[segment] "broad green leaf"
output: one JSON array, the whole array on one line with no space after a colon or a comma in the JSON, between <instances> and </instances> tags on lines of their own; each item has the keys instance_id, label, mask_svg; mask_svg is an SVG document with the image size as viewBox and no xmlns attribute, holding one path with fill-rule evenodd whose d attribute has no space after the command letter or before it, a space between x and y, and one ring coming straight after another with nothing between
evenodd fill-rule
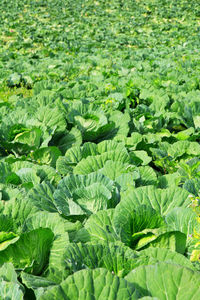
<instances>
[{"instance_id":1,"label":"broad green leaf","mask_svg":"<svg viewBox=\"0 0 200 300\"><path fill-rule=\"evenodd\" d=\"M8 184L1 184L0 182L0 196L1 200L7 201L10 200L14 201L16 199L22 195L21 190L12 185L7 183Z\"/></svg>"},{"instance_id":2,"label":"broad green leaf","mask_svg":"<svg viewBox=\"0 0 200 300\"><path fill-rule=\"evenodd\" d=\"M0 275L1 279L5 280L3 281L8 281L18 283L17 278L17 272L16 274L15 269L12 263L4 263L6 264L2 264L4 265L0 267Z\"/></svg>"},{"instance_id":3,"label":"broad green leaf","mask_svg":"<svg viewBox=\"0 0 200 300\"><path fill-rule=\"evenodd\" d=\"M65 176L69 174L71 171L72 173L72 167L71 167L67 157L63 156L59 156L59 157L56 162L56 167L57 173L58 171L60 175L61 174Z\"/></svg>"},{"instance_id":4,"label":"broad green leaf","mask_svg":"<svg viewBox=\"0 0 200 300\"><path fill-rule=\"evenodd\" d=\"M61 180L54 194L55 204L59 212L66 216L73 215L78 215L89 214L94 213L100 210L112 207L112 200L113 182L109 179L103 175L99 173L93 173L88 175L72 175L68 176Z\"/></svg>"},{"instance_id":5,"label":"broad green leaf","mask_svg":"<svg viewBox=\"0 0 200 300\"><path fill-rule=\"evenodd\" d=\"M9 164L5 162L1 162L0 165L0 182L6 184L10 184L17 185L21 184L21 182L20 178L16 173L12 171L12 168Z\"/></svg>"},{"instance_id":6,"label":"broad green leaf","mask_svg":"<svg viewBox=\"0 0 200 300\"><path fill-rule=\"evenodd\" d=\"M198 298L200 290L200 282L199 273L191 270L185 267L179 266L175 264L161 262L155 265L141 266L130 272L125 278L128 281L134 284L143 296L151 296L156 297L159 299L176 299L181 300L194 299Z\"/></svg>"},{"instance_id":7,"label":"broad green leaf","mask_svg":"<svg viewBox=\"0 0 200 300\"><path fill-rule=\"evenodd\" d=\"M195 142L190 142L188 147L187 150L187 154L192 155L198 156L200 151L200 147L199 143Z\"/></svg>"},{"instance_id":8,"label":"broad green leaf","mask_svg":"<svg viewBox=\"0 0 200 300\"><path fill-rule=\"evenodd\" d=\"M102 168L107 160L119 161L119 162L123 163L129 162L130 159L126 150L123 144L110 140L106 140L101 142L97 145L93 143L86 143L81 147L74 147L68 150L65 155L65 160L63 157L63 161L66 170L65 173L69 173L70 167L76 167L77 169L75 173L85 174L93 172ZM59 166L59 170L63 170L63 168L60 161ZM91 165L90 160L94 161L94 165ZM85 166L86 168L84 172Z\"/></svg>"},{"instance_id":9,"label":"broad green leaf","mask_svg":"<svg viewBox=\"0 0 200 300\"><path fill-rule=\"evenodd\" d=\"M194 134L195 131L193 127L191 127L189 128L181 131L176 134L173 135L179 140L185 140L189 139L190 136Z\"/></svg>"},{"instance_id":10,"label":"broad green leaf","mask_svg":"<svg viewBox=\"0 0 200 300\"><path fill-rule=\"evenodd\" d=\"M181 179L180 175L176 172L177 173L169 174L158 177L158 188L169 188L173 186L178 186L178 185L181 180Z\"/></svg>"},{"instance_id":11,"label":"broad green leaf","mask_svg":"<svg viewBox=\"0 0 200 300\"><path fill-rule=\"evenodd\" d=\"M53 167L57 166L56 165L56 161L61 154L60 150L56 147L54 146L50 146L52 147L46 147L38 149L34 151L30 154L29 153L29 158L34 161L38 163L39 164L49 165Z\"/></svg>"},{"instance_id":12,"label":"broad green leaf","mask_svg":"<svg viewBox=\"0 0 200 300\"><path fill-rule=\"evenodd\" d=\"M104 141L103 141L97 144L97 150L99 154L100 154L111 151L124 151L125 149L124 145L123 143L119 143L113 140L106 140Z\"/></svg>"},{"instance_id":13,"label":"broad green leaf","mask_svg":"<svg viewBox=\"0 0 200 300\"><path fill-rule=\"evenodd\" d=\"M85 244L77 243L78 244L72 243L66 247L64 254L64 261L65 267L69 269L73 273L77 271L82 269L86 269L105 268L116 275L120 277L124 277L127 273L133 269L135 265L135 260L137 259L137 255L127 247L121 245L117 245L110 243L106 245L100 244L93 244L89 243Z\"/></svg>"},{"instance_id":14,"label":"broad green leaf","mask_svg":"<svg viewBox=\"0 0 200 300\"><path fill-rule=\"evenodd\" d=\"M141 166L137 168L140 175L140 179L139 177L136 182L137 186L156 185L157 177L156 173L153 168L152 168L148 166Z\"/></svg>"},{"instance_id":15,"label":"broad green leaf","mask_svg":"<svg viewBox=\"0 0 200 300\"><path fill-rule=\"evenodd\" d=\"M171 231L161 234L155 239L154 240L147 243L145 239L143 242L143 239L139 240L139 242L136 248L136 250L138 250L142 248L153 247L166 248L177 252L181 254L184 254L186 249L186 239L187 239L186 235L179 231Z\"/></svg>"},{"instance_id":16,"label":"broad green leaf","mask_svg":"<svg viewBox=\"0 0 200 300\"><path fill-rule=\"evenodd\" d=\"M135 182L139 177L139 173L137 170L129 173L125 173L121 175L115 179L116 185L120 187L118 188L122 191L125 191L126 190L131 186L135 186Z\"/></svg>"},{"instance_id":17,"label":"broad green leaf","mask_svg":"<svg viewBox=\"0 0 200 300\"><path fill-rule=\"evenodd\" d=\"M15 243L19 238L20 237L15 234L11 232L5 232L1 231L0 234L0 251L2 251L8 247L10 245Z\"/></svg>"},{"instance_id":18,"label":"broad green leaf","mask_svg":"<svg viewBox=\"0 0 200 300\"><path fill-rule=\"evenodd\" d=\"M64 269L63 256L63 252L64 254L67 244L68 246L69 240L68 231L71 232L77 228L77 225L70 222L60 217L58 213L50 213L42 211L35 214L31 217L27 219L23 228L25 232L33 230L40 228L50 228L54 234L54 240L52 244L49 256L49 262L48 267L45 272L45 276L49 278L54 282L60 282L67 277L66 273Z\"/></svg>"},{"instance_id":19,"label":"broad green leaf","mask_svg":"<svg viewBox=\"0 0 200 300\"><path fill-rule=\"evenodd\" d=\"M41 180L41 182L45 181L49 181L52 184L57 184L61 179L61 177L56 170L52 167L45 165L41 166L35 165L36 172L37 176L39 176Z\"/></svg>"},{"instance_id":20,"label":"broad green leaf","mask_svg":"<svg viewBox=\"0 0 200 300\"><path fill-rule=\"evenodd\" d=\"M118 161L107 160L102 170L101 171L104 175L108 177L112 180L114 180L122 174L127 173L128 164L123 164L122 162Z\"/></svg>"},{"instance_id":21,"label":"broad green leaf","mask_svg":"<svg viewBox=\"0 0 200 300\"><path fill-rule=\"evenodd\" d=\"M177 207L167 214L165 219L168 226L171 230L177 230L182 232L185 234L186 234L188 240L189 240L191 235L192 235L195 228L196 228L197 231L197 226L199 227L198 225L196 213L191 210L193 209L189 208Z\"/></svg>"},{"instance_id":22,"label":"broad green leaf","mask_svg":"<svg viewBox=\"0 0 200 300\"><path fill-rule=\"evenodd\" d=\"M18 175L21 180L22 184L27 183L31 183L33 187L34 184L39 184L40 182L40 178L37 174L36 170L29 168L23 168L19 170L15 173Z\"/></svg>"},{"instance_id":23,"label":"broad green leaf","mask_svg":"<svg viewBox=\"0 0 200 300\"><path fill-rule=\"evenodd\" d=\"M66 278L69 272L66 272L64 267L63 254L69 242L69 234L72 239L77 230L81 228L80 222L72 223L64 219L57 213L52 213L41 211L28 218L26 222L23 229L25 231L30 231L39 228L50 228L54 234L55 238L52 244L49 256L49 263L48 267L45 272L45 276L50 280L54 282L60 283L64 279Z\"/></svg>"},{"instance_id":24,"label":"broad green leaf","mask_svg":"<svg viewBox=\"0 0 200 300\"><path fill-rule=\"evenodd\" d=\"M192 263L183 255L174 251L172 251L166 248L161 248L155 247L157 248L149 247L148 248L139 252L139 258L145 257L149 257L150 260L154 259L159 262L167 262L173 264L177 264L191 269L195 270L195 269Z\"/></svg>"},{"instance_id":25,"label":"broad green leaf","mask_svg":"<svg viewBox=\"0 0 200 300\"><path fill-rule=\"evenodd\" d=\"M0 216L0 232L4 231L5 232L9 232L13 230L14 228L13 219L9 217L2 214Z\"/></svg>"},{"instance_id":26,"label":"broad green leaf","mask_svg":"<svg viewBox=\"0 0 200 300\"><path fill-rule=\"evenodd\" d=\"M40 228L50 228L54 234L55 236L63 233L67 231L67 230L71 225L73 228L73 223L70 222L64 219L57 213L52 213L44 211L40 211L38 212L37 212L33 215L27 218L27 219L24 224L23 230L24 232L29 231L31 231Z\"/></svg>"},{"instance_id":27,"label":"broad green leaf","mask_svg":"<svg viewBox=\"0 0 200 300\"><path fill-rule=\"evenodd\" d=\"M40 300L51 299L60 300L64 299L77 300L89 300L96 299L101 300L105 299L112 300L122 300L129 299L131 300L139 298L139 294L136 289L134 285L128 282L122 278L113 275L105 269L98 268L93 270L82 270L77 272L70 276L58 286L54 287L46 292L39 298ZM82 289L79 287L82 286Z\"/></svg>"},{"instance_id":28,"label":"broad green leaf","mask_svg":"<svg viewBox=\"0 0 200 300\"><path fill-rule=\"evenodd\" d=\"M50 280L56 283L60 283L63 280L69 275L69 271L64 268L64 255L66 248L69 243L69 237L67 232L61 234L56 236L52 244L51 249L49 255L49 259L48 266L44 272L44 276L48 278Z\"/></svg>"},{"instance_id":29,"label":"broad green leaf","mask_svg":"<svg viewBox=\"0 0 200 300\"><path fill-rule=\"evenodd\" d=\"M200 188L200 178L195 178L194 176L194 178L186 180L183 186L183 188L187 190L189 192L196 196L200 195L199 194Z\"/></svg>"},{"instance_id":30,"label":"broad green leaf","mask_svg":"<svg viewBox=\"0 0 200 300\"><path fill-rule=\"evenodd\" d=\"M54 186L47 182L42 182L41 184L35 185L33 189L31 189L27 196L29 200L32 204L33 205L37 207L41 210L45 210L51 212L57 212L57 210L55 204L54 197L53 195L55 190Z\"/></svg>"},{"instance_id":31,"label":"broad green leaf","mask_svg":"<svg viewBox=\"0 0 200 300\"><path fill-rule=\"evenodd\" d=\"M121 201L118 207L129 213L129 208L130 206L134 207L138 206L142 204L150 206L157 211L161 213L161 215L165 215L169 212L176 207L186 207L190 204L189 193L183 189L176 187L169 188L165 189L157 189L153 186L148 186L144 187L140 187L136 189L131 187L126 191L121 193Z\"/></svg>"},{"instance_id":32,"label":"broad green leaf","mask_svg":"<svg viewBox=\"0 0 200 300\"><path fill-rule=\"evenodd\" d=\"M199 129L200 127L200 116L198 115L199 116L194 116L193 118L194 124L196 129Z\"/></svg>"},{"instance_id":33,"label":"broad green leaf","mask_svg":"<svg viewBox=\"0 0 200 300\"><path fill-rule=\"evenodd\" d=\"M116 139L121 136L126 137L128 135L129 131L129 127L130 115L127 113L122 113L121 111L117 110L116 111L112 111L112 112L109 118L109 121L114 122L115 126L115 130L113 130L114 135L114 139ZM111 136L111 133L110 134ZM109 134L108 135L109 137Z\"/></svg>"},{"instance_id":34,"label":"broad green leaf","mask_svg":"<svg viewBox=\"0 0 200 300\"><path fill-rule=\"evenodd\" d=\"M152 158L149 156L148 155L146 151L140 150L141 151L137 151L139 150L131 152L131 157L133 160L133 162L135 157L140 159L141 161L141 165L143 166L147 165L151 162Z\"/></svg>"},{"instance_id":35,"label":"broad green leaf","mask_svg":"<svg viewBox=\"0 0 200 300\"><path fill-rule=\"evenodd\" d=\"M12 262L16 269L23 269L30 273L32 273L36 275L40 273L47 264L48 258L49 253L53 239L53 232L49 229L44 229L40 228L21 235L19 240L14 244L9 245L6 249L0 252L0 264L2 265L6 262Z\"/></svg>"},{"instance_id":36,"label":"broad green leaf","mask_svg":"<svg viewBox=\"0 0 200 300\"><path fill-rule=\"evenodd\" d=\"M35 113L35 118L37 121L40 128L44 126L51 128L56 127L56 132L61 133L59 132L64 132L66 128L66 122L64 114L64 113L54 102L54 106L52 107L51 105L47 105L39 107ZM38 100L40 96L40 104L41 102L41 97L39 94Z\"/></svg>"},{"instance_id":37,"label":"broad green leaf","mask_svg":"<svg viewBox=\"0 0 200 300\"><path fill-rule=\"evenodd\" d=\"M35 294L36 298L37 298L42 294L49 288L50 288L57 284L56 283L49 280L43 277L39 276L37 276L23 272L21 274L22 281L24 285L28 288L33 290Z\"/></svg>"},{"instance_id":38,"label":"broad green leaf","mask_svg":"<svg viewBox=\"0 0 200 300\"><path fill-rule=\"evenodd\" d=\"M9 164L8 163L0 162L0 179L1 183L5 183L6 181L7 175L8 177L10 173L11 175L11 168Z\"/></svg>"},{"instance_id":39,"label":"broad green leaf","mask_svg":"<svg viewBox=\"0 0 200 300\"><path fill-rule=\"evenodd\" d=\"M115 150L111 151L105 152L100 155L92 156L88 156L87 158L83 159L78 163L74 169L74 173L77 174L89 174L89 173L97 171L103 168L107 160L108 161L109 160L118 161L125 164L130 162L130 159L128 154L126 150L121 151L117 150Z\"/></svg>"},{"instance_id":40,"label":"broad green leaf","mask_svg":"<svg viewBox=\"0 0 200 300\"><path fill-rule=\"evenodd\" d=\"M10 219L14 220L13 221L13 227L12 231L17 232L21 232L22 227L25 221L29 216L34 215L34 213L38 211L38 209L34 206L33 206L31 202L27 199L26 198L24 194L21 195L16 198L18 199L13 198L12 200L5 202L3 209L3 214Z\"/></svg>"},{"instance_id":41,"label":"broad green leaf","mask_svg":"<svg viewBox=\"0 0 200 300\"><path fill-rule=\"evenodd\" d=\"M130 185L134 185L134 181L139 178L139 173L137 169L133 166L133 167L128 164L129 163L126 164L119 161L108 160L105 164L103 168L102 170L101 168L101 173L102 173L106 176L112 180L117 182L120 186L122 186L126 189L130 183Z\"/></svg>"},{"instance_id":42,"label":"broad green leaf","mask_svg":"<svg viewBox=\"0 0 200 300\"><path fill-rule=\"evenodd\" d=\"M145 297L139 298L139 300L160 300L156 297L147 296Z\"/></svg>"},{"instance_id":43,"label":"broad green leaf","mask_svg":"<svg viewBox=\"0 0 200 300\"><path fill-rule=\"evenodd\" d=\"M114 122L110 122L109 124L107 118L104 113L100 108L93 104L91 104L86 101L74 101L73 103L69 103L71 104L69 109L70 111L68 115L69 120L78 127L78 129L82 132L83 138L86 141L92 141L103 138L108 135L106 134L111 132L115 126Z\"/></svg>"},{"instance_id":44,"label":"broad green leaf","mask_svg":"<svg viewBox=\"0 0 200 300\"><path fill-rule=\"evenodd\" d=\"M70 166L71 165L77 164L82 158L85 158L89 156L93 156L98 154L99 153L97 150L97 145L93 143L89 142L87 143L83 143L85 144L81 147L75 146L68 150L67 151L65 154L66 157L69 162Z\"/></svg>"},{"instance_id":45,"label":"broad green leaf","mask_svg":"<svg viewBox=\"0 0 200 300\"><path fill-rule=\"evenodd\" d=\"M84 228L79 230L77 233L75 241L81 241L86 242L90 241L95 242L106 242L104 243L111 242L120 241L121 239L120 235L116 232L116 228L114 226L113 219L114 213L114 209L106 209L108 210L100 211L95 214L91 215L87 221L86 222Z\"/></svg>"},{"instance_id":46,"label":"broad green leaf","mask_svg":"<svg viewBox=\"0 0 200 300\"><path fill-rule=\"evenodd\" d=\"M37 148L40 146L40 141L42 133L42 131L38 128L33 128L33 129L20 133L15 136L14 141L17 142L29 145L29 146Z\"/></svg>"},{"instance_id":47,"label":"broad green leaf","mask_svg":"<svg viewBox=\"0 0 200 300\"><path fill-rule=\"evenodd\" d=\"M13 265L10 263L6 263L1 267L0 268L0 298L3 299L14 299L12 300L18 299L22 300L23 298L24 288L19 282L17 279L18 276Z\"/></svg>"},{"instance_id":48,"label":"broad green leaf","mask_svg":"<svg viewBox=\"0 0 200 300\"><path fill-rule=\"evenodd\" d=\"M80 146L82 143L82 136L80 130L79 131L76 127L72 128L70 132L66 133L59 141L58 146L60 150L64 155L65 153L65 152L73 146Z\"/></svg>"},{"instance_id":49,"label":"broad green leaf","mask_svg":"<svg viewBox=\"0 0 200 300\"><path fill-rule=\"evenodd\" d=\"M132 132L131 136L126 138L125 141L126 146L131 150L136 150L137 144L140 144L138 143L142 142L142 135L137 132Z\"/></svg>"},{"instance_id":50,"label":"broad green leaf","mask_svg":"<svg viewBox=\"0 0 200 300\"><path fill-rule=\"evenodd\" d=\"M164 218L160 214L160 213L153 209L149 206L142 205L138 206L134 206L131 202L127 212L126 208L119 203L115 210L114 217L113 221L117 232L121 235L122 241L128 245L133 247L137 247L137 243L141 245L140 239L143 237L145 241L144 245L155 239L166 230L165 225Z\"/></svg>"},{"instance_id":51,"label":"broad green leaf","mask_svg":"<svg viewBox=\"0 0 200 300\"><path fill-rule=\"evenodd\" d=\"M19 284L17 284L13 282L9 282L1 280L0 281L0 297L1 299L18 300L22 300L24 299L23 295L23 292Z\"/></svg>"},{"instance_id":52,"label":"broad green leaf","mask_svg":"<svg viewBox=\"0 0 200 300\"><path fill-rule=\"evenodd\" d=\"M10 166L13 172L16 172L20 170L26 168L24 169L28 168L31 169L29 168L34 168L35 164L34 166L34 163L24 160L17 160L15 159L11 160L11 158L8 158L7 160L10 164Z\"/></svg>"}]
</instances>

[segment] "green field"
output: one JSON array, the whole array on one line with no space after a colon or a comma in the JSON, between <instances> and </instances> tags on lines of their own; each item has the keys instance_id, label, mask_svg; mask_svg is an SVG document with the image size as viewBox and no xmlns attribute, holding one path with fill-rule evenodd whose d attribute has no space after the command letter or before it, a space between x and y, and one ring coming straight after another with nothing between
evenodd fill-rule
<instances>
[{"instance_id":1,"label":"green field","mask_svg":"<svg viewBox=\"0 0 200 300\"><path fill-rule=\"evenodd\" d=\"M175 300L198 300L200 292L200 42L200 0L74 0L1 0L0 5L0 215L0 300L132 300L136 299Z\"/></svg>"}]
</instances>

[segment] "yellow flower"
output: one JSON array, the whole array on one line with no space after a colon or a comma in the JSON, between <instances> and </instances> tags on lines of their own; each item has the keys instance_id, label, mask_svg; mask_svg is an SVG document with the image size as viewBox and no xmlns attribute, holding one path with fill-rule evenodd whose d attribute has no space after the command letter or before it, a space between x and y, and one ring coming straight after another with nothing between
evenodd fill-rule
<instances>
[{"instance_id":1,"label":"yellow flower","mask_svg":"<svg viewBox=\"0 0 200 300\"><path fill-rule=\"evenodd\" d=\"M106 104L113 103L113 100L111 99L107 99L105 103Z\"/></svg>"},{"instance_id":2,"label":"yellow flower","mask_svg":"<svg viewBox=\"0 0 200 300\"><path fill-rule=\"evenodd\" d=\"M192 254L190 258L190 260L191 262L200 261L200 250L194 250L193 249Z\"/></svg>"}]
</instances>

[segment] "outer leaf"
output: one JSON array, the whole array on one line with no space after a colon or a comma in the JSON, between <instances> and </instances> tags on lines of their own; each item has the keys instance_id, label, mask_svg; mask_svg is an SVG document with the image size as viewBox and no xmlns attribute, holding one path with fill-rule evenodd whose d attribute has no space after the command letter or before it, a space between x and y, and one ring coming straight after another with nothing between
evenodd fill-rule
<instances>
[{"instance_id":1,"label":"outer leaf","mask_svg":"<svg viewBox=\"0 0 200 300\"><path fill-rule=\"evenodd\" d=\"M23 293L20 286L17 284L13 282L9 282L3 281L1 279L0 284L0 297L1 299L18 300L23 300Z\"/></svg>"},{"instance_id":2,"label":"outer leaf","mask_svg":"<svg viewBox=\"0 0 200 300\"><path fill-rule=\"evenodd\" d=\"M149 156L148 156L147 152L142 150L143 151L139 150L141 151L133 151L132 154L132 158L134 161L134 157L138 158L142 161L142 165L144 166L149 164L151 162L152 158Z\"/></svg>"},{"instance_id":3,"label":"outer leaf","mask_svg":"<svg viewBox=\"0 0 200 300\"><path fill-rule=\"evenodd\" d=\"M139 257L147 256L148 257L152 259L154 259L161 262L167 262L173 264L177 264L191 269L195 270L194 266L193 265L185 256L174 251L168 250L170 249L158 248L159 247L153 248L150 247L148 248L139 252Z\"/></svg>"},{"instance_id":4,"label":"outer leaf","mask_svg":"<svg viewBox=\"0 0 200 300\"><path fill-rule=\"evenodd\" d=\"M36 276L23 272L21 274L22 281L24 285L28 288L32 289L35 292L36 298L38 298L37 296L43 294L47 289L52 287L52 286L56 285L55 282L53 282L45 278L40 276Z\"/></svg>"},{"instance_id":5,"label":"outer leaf","mask_svg":"<svg viewBox=\"0 0 200 300\"><path fill-rule=\"evenodd\" d=\"M98 244L85 244L77 243L79 244L72 243L74 244L69 244L66 248L64 255L65 266L73 273L79 270L87 268L93 269L98 268L105 268L120 277L124 277L128 272L134 268L135 264L135 257L137 257L136 253L128 248L122 245L116 245L110 242L108 245Z\"/></svg>"},{"instance_id":6,"label":"outer leaf","mask_svg":"<svg viewBox=\"0 0 200 300\"><path fill-rule=\"evenodd\" d=\"M40 145L40 141L42 133L42 131L38 128L33 128L33 129L26 131L23 132L16 135L14 141L17 142L25 144L28 144L29 146L38 148Z\"/></svg>"},{"instance_id":7,"label":"outer leaf","mask_svg":"<svg viewBox=\"0 0 200 300\"><path fill-rule=\"evenodd\" d=\"M55 206L53 194L55 190L55 188L51 184L47 182L43 182L43 183L36 185L33 189L32 188L28 194L28 197L31 203L37 207L41 210L45 210L51 212L57 212L56 206Z\"/></svg>"},{"instance_id":8,"label":"outer leaf","mask_svg":"<svg viewBox=\"0 0 200 300\"><path fill-rule=\"evenodd\" d=\"M111 151L121 151L125 150L124 144L123 143L119 143L113 140L106 140L104 141L103 141L97 144L97 149L99 154L100 154Z\"/></svg>"},{"instance_id":9,"label":"outer leaf","mask_svg":"<svg viewBox=\"0 0 200 300\"><path fill-rule=\"evenodd\" d=\"M154 209L159 212L163 215L165 215L170 212L173 208L178 207L187 207L190 203L190 199L188 198L189 194L188 192L180 188L174 187L163 190L161 189L156 189L156 187L150 186L145 187L140 187L136 189L131 187L126 191L122 193L121 197L121 201L118 207L123 208L129 214L129 207L140 206L138 205L144 204L150 206Z\"/></svg>"},{"instance_id":10,"label":"outer leaf","mask_svg":"<svg viewBox=\"0 0 200 300\"><path fill-rule=\"evenodd\" d=\"M144 242L142 239L140 240L136 249L138 249L142 248L146 243L147 245L144 248L148 247L155 247L166 248L179 253L183 254L185 253L186 245L186 235L181 232L177 231L170 231L172 232L168 232L161 234L155 239L149 243L148 242L148 245L144 239Z\"/></svg>"},{"instance_id":11,"label":"outer leaf","mask_svg":"<svg viewBox=\"0 0 200 300\"><path fill-rule=\"evenodd\" d=\"M181 178L177 171L176 173L170 174L165 175L158 177L158 187L161 188L169 188L173 186L178 186L179 183L181 179Z\"/></svg>"},{"instance_id":12,"label":"outer leaf","mask_svg":"<svg viewBox=\"0 0 200 300\"><path fill-rule=\"evenodd\" d=\"M56 126L56 132L63 132L66 128L66 122L64 114L64 110L63 112L54 102L53 108L51 105L46 105L41 107L41 101L43 101L42 96L40 95L42 94L38 95L38 102L40 103L40 107L38 109L35 114L35 118L37 121L39 126L45 126L49 128L54 128L52 127ZM55 99L55 94L53 98ZM47 98L48 97L43 97L43 98Z\"/></svg>"},{"instance_id":13,"label":"outer leaf","mask_svg":"<svg viewBox=\"0 0 200 300\"><path fill-rule=\"evenodd\" d=\"M129 273L125 278L127 280L135 284L143 296L151 296L156 297L159 299L175 299L180 300L197 299L200 292L200 282L199 273L191 270L187 268L180 266L162 262L155 265L143 266L137 268Z\"/></svg>"},{"instance_id":14,"label":"outer leaf","mask_svg":"<svg viewBox=\"0 0 200 300\"><path fill-rule=\"evenodd\" d=\"M33 187L34 184L39 184L40 182L40 177L36 175L36 170L29 168L23 168L19 170L16 173L20 178L23 184L24 183L31 183Z\"/></svg>"},{"instance_id":15,"label":"outer leaf","mask_svg":"<svg viewBox=\"0 0 200 300\"><path fill-rule=\"evenodd\" d=\"M184 188L189 192L195 195L196 196L200 195L199 194L200 188L200 179L198 178L193 177L195 178L187 180L186 181L183 186L183 188Z\"/></svg>"},{"instance_id":16,"label":"outer leaf","mask_svg":"<svg viewBox=\"0 0 200 300\"><path fill-rule=\"evenodd\" d=\"M142 205L134 207L133 203L130 203L128 214L124 206L119 203L115 210L114 217L113 221L117 232L120 234L123 242L130 246L136 246L137 242L143 237L144 237L146 241L145 243L149 242L157 238L163 232L162 227L165 231L165 223L162 217L159 212L158 212L151 208L153 207ZM147 236L149 237L147 241Z\"/></svg>"},{"instance_id":17,"label":"outer leaf","mask_svg":"<svg viewBox=\"0 0 200 300\"><path fill-rule=\"evenodd\" d=\"M15 234L11 232L7 233L8 232L2 232L1 230L0 235L0 251L1 251L7 248L10 244L14 244L19 238L20 237Z\"/></svg>"},{"instance_id":18,"label":"outer leaf","mask_svg":"<svg viewBox=\"0 0 200 300\"><path fill-rule=\"evenodd\" d=\"M96 269L94 270L82 270L70 276L58 286L53 288L45 293L39 298L40 300L51 299L60 300L64 299L77 300L90 300L94 299L103 300L105 299L110 300L129 300L138 299L139 295L133 284L129 283L123 279L113 275L105 269Z\"/></svg>"},{"instance_id":19,"label":"outer leaf","mask_svg":"<svg viewBox=\"0 0 200 300\"><path fill-rule=\"evenodd\" d=\"M39 274L47 263L48 256L52 241L53 241L53 232L49 229L43 229L39 228L41 229L34 230L28 233L22 234L19 240L14 244L9 245L5 250L0 252L0 263L1 265L6 262L12 262L15 268L21 269L25 269L29 272L35 274Z\"/></svg>"},{"instance_id":20,"label":"outer leaf","mask_svg":"<svg viewBox=\"0 0 200 300\"><path fill-rule=\"evenodd\" d=\"M69 237L67 232L56 237L52 245L49 256L49 263L48 267L45 271L44 276L48 278L50 280L54 282L59 283L63 280L69 275L69 271L64 268L64 258L63 256L65 252L65 250L69 242Z\"/></svg>"},{"instance_id":21,"label":"outer leaf","mask_svg":"<svg viewBox=\"0 0 200 300\"><path fill-rule=\"evenodd\" d=\"M42 164L51 165L49 166L55 167L56 165L56 161L61 154L60 150L56 147L54 146L50 146L52 147L46 147L38 149L33 152L29 155L30 159L37 162L37 163Z\"/></svg>"},{"instance_id":22,"label":"outer leaf","mask_svg":"<svg viewBox=\"0 0 200 300\"><path fill-rule=\"evenodd\" d=\"M62 153L64 154L67 150L73 146L80 146L82 143L82 137L81 133L76 127L72 128L70 132L66 133L59 141L59 142L58 146Z\"/></svg>"},{"instance_id":23,"label":"outer leaf","mask_svg":"<svg viewBox=\"0 0 200 300\"><path fill-rule=\"evenodd\" d=\"M121 151L115 150L116 151L111 151L105 152L100 155L93 156L89 156L85 159L82 159L77 165L74 169L74 173L77 174L89 174L89 173L97 171L103 168L107 160L119 161L122 163L129 163L130 161L130 159L128 153L127 154L126 150Z\"/></svg>"},{"instance_id":24,"label":"outer leaf","mask_svg":"<svg viewBox=\"0 0 200 300\"><path fill-rule=\"evenodd\" d=\"M0 299L14 299L12 300L19 299L23 299L23 295L24 287L18 282L17 278L17 274L15 271L14 266L10 263L5 263L0 269Z\"/></svg>"},{"instance_id":25,"label":"outer leaf","mask_svg":"<svg viewBox=\"0 0 200 300\"><path fill-rule=\"evenodd\" d=\"M9 263L5 263L0 269L0 275L1 279L5 280L3 281L8 281L17 283L19 284L18 280L17 279L17 272L16 274L15 269L13 265L14 264Z\"/></svg>"},{"instance_id":26,"label":"outer leaf","mask_svg":"<svg viewBox=\"0 0 200 300\"><path fill-rule=\"evenodd\" d=\"M7 202L5 202L3 212L4 216L5 215L9 218L13 220L13 227L12 231L17 232L21 232L21 228L23 225L28 216L30 216L34 214L34 213L38 211L38 209L32 205L32 203L27 199L26 199L24 194L22 194L16 199L13 198L13 199Z\"/></svg>"},{"instance_id":27,"label":"outer leaf","mask_svg":"<svg viewBox=\"0 0 200 300\"><path fill-rule=\"evenodd\" d=\"M76 215L89 214L94 213L100 210L112 207L112 203L111 198L112 198L113 182L103 175L97 173L93 173L88 175L74 175L68 176L61 180L56 191L55 191L54 195L56 207L57 207L59 212L67 216L70 215Z\"/></svg>"},{"instance_id":28,"label":"outer leaf","mask_svg":"<svg viewBox=\"0 0 200 300\"><path fill-rule=\"evenodd\" d=\"M186 234L187 238L190 239L190 235L192 235L194 230L194 229L198 224L197 220L196 215L190 208L186 208L178 207L179 208L174 208L171 212L166 215L166 221L168 225L171 230L177 230L182 232Z\"/></svg>"},{"instance_id":29,"label":"outer leaf","mask_svg":"<svg viewBox=\"0 0 200 300\"><path fill-rule=\"evenodd\" d=\"M114 209L108 209L104 211L99 211L99 212L90 216L90 217L85 224L84 229L79 229L81 230L77 233L76 240L77 241L82 241L86 242L90 241L99 242L111 242L120 241L121 239L120 235L116 233L116 229L114 226L113 221Z\"/></svg>"},{"instance_id":30,"label":"outer leaf","mask_svg":"<svg viewBox=\"0 0 200 300\"><path fill-rule=\"evenodd\" d=\"M138 186L155 185L157 180L157 176L155 172L152 167L146 166L140 166L142 167L138 167L138 169L140 176L136 182L137 186Z\"/></svg>"}]
</instances>

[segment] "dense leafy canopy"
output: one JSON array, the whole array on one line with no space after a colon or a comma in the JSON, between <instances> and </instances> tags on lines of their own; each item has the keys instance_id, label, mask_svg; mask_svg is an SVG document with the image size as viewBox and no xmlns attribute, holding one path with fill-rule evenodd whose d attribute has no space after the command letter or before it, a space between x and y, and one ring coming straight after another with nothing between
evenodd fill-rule
<instances>
[{"instance_id":1,"label":"dense leafy canopy","mask_svg":"<svg viewBox=\"0 0 200 300\"><path fill-rule=\"evenodd\" d=\"M0 299L23 300L62 299L77 300L186 299L198 299L200 287L200 114L199 50L200 46L200 3L196 0L139 0L78 0L74 1L64 0L0 0L0 180Z\"/></svg>"}]
</instances>

